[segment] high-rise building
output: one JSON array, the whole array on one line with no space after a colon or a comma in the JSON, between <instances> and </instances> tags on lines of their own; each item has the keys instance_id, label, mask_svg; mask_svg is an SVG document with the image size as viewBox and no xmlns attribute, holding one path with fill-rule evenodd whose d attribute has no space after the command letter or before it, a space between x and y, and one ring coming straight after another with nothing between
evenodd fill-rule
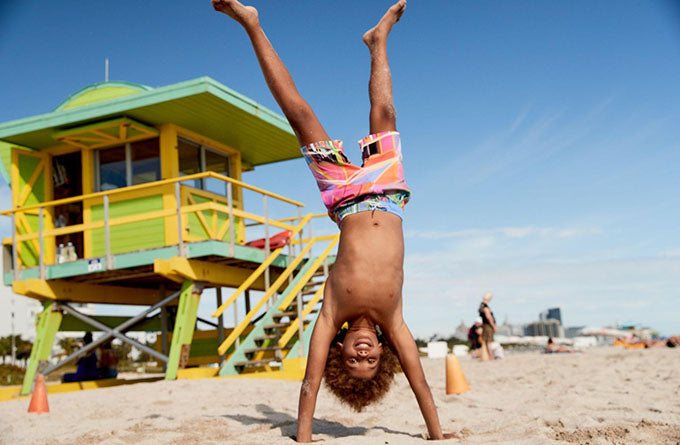
<instances>
[{"instance_id":1,"label":"high-rise building","mask_svg":"<svg viewBox=\"0 0 680 445\"><path fill-rule=\"evenodd\" d=\"M549 308L547 311L547 315L546 319L551 319L558 320L562 326L562 323L561 312L560 308Z\"/></svg>"},{"instance_id":2,"label":"high-rise building","mask_svg":"<svg viewBox=\"0 0 680 445\"><path fill-rule=\"evenodd\" d=\"M561 312L560 308L550 308L546 310L539 313L539 321L543 321L551 319L558 320L562 325Z\"/></svg>"}]
</instances>

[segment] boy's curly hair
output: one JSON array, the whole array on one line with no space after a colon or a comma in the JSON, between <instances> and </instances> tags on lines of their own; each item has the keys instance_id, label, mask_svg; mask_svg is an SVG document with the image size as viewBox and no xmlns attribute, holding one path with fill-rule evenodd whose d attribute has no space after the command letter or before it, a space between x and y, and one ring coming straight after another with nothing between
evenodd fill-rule
<instances>
[{"instance_id":1,"label":"boy's curly hair","mask_svg":"<svg viewBox=\"0 0 680 445\"><path fill-rule=\"evenodd\" d=\"M348 373L343 363L341 348L336 345L336 341L342 342L346 331L342 330L336 337L329 349L324 375L325 384L328 389L345 404L360 413L363 408L382 399L389 390L395 374L399 369L399 363L396 355L392 348L381 335L379 338L383 346L376 374L372 379L361 379L353 377Z\"/></svg>"}]
</instances>

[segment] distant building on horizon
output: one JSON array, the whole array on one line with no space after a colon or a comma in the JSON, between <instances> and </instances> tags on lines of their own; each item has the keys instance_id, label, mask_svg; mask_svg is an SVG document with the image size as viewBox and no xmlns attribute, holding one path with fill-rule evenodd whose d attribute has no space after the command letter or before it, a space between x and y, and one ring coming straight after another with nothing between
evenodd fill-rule
<instances>
[{"instance_id":1,"label":"distant building on horizon","mask_svg":"<svg viewBox=\"0 0 680 445\"><path fill-rule=\"evenodd\" d=\"M525 329L524 325L518 324L514 324L506 322L502 325L497 327L497 335L514 336L523 336Z\"/></svg>"},{"instance_id":2,"label":"distant building on horizon","mask_svg":"<svg viewBox=\"0 0 680 445\"><path fill-rule=\"evenodd\" d=\"M43 309L39 301L14 295L10 287L0 286L0 337L8 336L12 334L16 335L20 335L23 339L31 341L35 340L35 333L36 317Z\"/></svg>"},{"instance_id":3,"label":"distant building on horizon","mask_svg":"<svg viewBox=\"0 0 680 445\"><path fill-rule=\"evenodd\" d=\"M545 311L541 312L539 315L539 320L542 321L549 320L551 319L559 321L560 325L562 325L563 324L561 314L561 309L559 308L550 308Z\"/></svg>"},{"instance_id":4,"label":"distant building on horizon","mask_svg":"<svg viewBox=\"0 0 680 445\"><path fill-rule=\"evenodd\" d=\"M586 327L584 326L573 326L575 327L570 327L564 328L565 337L568 338L574 338L580 335L581 331Z\"/></svg>"},{"instance_id":5,"label":"distant building on horizon","mask_svg":"<svg viewBox=\"0 0 680 445\"><path fill-rule=\"evenodd\" d=\"M560 338L564 338L564 330L559 320L553 319L547 319L530 323L526 325L525 335L530 336L546 336Z\"/></svg>"},{"instance_id":6,"label":"distant building on horizon","mask_svg":"<svg viewBox=\"0 0 680 445\"><path fill-rule=\"evenodd\" d=\"M560 325L563 325L561 314L561 309L559 308L549 308L548 311L547 318L550 319L558 320L560 323Z\"/></svg>"}]
</instances>

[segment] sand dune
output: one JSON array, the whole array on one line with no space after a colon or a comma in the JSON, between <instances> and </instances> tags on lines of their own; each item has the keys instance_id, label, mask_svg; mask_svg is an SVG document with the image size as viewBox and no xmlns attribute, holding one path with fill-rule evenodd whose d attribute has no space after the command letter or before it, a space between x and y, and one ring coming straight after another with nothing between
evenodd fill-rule
<instances>
[{"instance_id":1,"label":"sand dune","mask_svg":"<svg viewBox=\"0 0 680 445\"><path fill-rule=\"evenodd\" d=\"M472 390L457 396L445 396L444 360L422 359L438 407L443 430L459 432L464 438L458 443L557 444L626 444L631 443L680 444L680 349L632 350L601 348L582 354L553 354L524 353L508 356L502 361L483 363L462 358L461 363ZM121 444L223 444L290 444L296 429L296 409L299 383L250 379L208 379L148 383L54 395L49 398L51 413L42 415L27 414L28 399L0 403L0 442L4 444L71 444L94 443ZM314 438L323 438L327 444L401 444L422 443L426 430L415 400L403 375L398 375L392 390L382 402L358 414L342 406L322 388L315 416Z\"/></svg>"}]
</instances>

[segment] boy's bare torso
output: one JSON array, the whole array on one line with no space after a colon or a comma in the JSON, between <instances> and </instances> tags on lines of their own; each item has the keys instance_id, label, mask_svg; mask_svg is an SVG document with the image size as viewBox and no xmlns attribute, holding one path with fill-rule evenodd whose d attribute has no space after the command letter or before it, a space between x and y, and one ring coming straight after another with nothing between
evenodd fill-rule
<instances>
[{"instance_id":1,"label":"boy's bare torso","mask_svg":"<svg viewBox=\"0 0 680 445\"><path fill-rule=\"evenodd\" d=\"M401 218L388 212L372 211L358 213L344 218L340 226L341 232L337 258L326 284L327 288L323 308L336 324L362 316L367 316L379 325L385 327L394 321L395 316L401 318L401 303L402 295L404 250L402 224Z\"/></svg>"}]
</instances>

